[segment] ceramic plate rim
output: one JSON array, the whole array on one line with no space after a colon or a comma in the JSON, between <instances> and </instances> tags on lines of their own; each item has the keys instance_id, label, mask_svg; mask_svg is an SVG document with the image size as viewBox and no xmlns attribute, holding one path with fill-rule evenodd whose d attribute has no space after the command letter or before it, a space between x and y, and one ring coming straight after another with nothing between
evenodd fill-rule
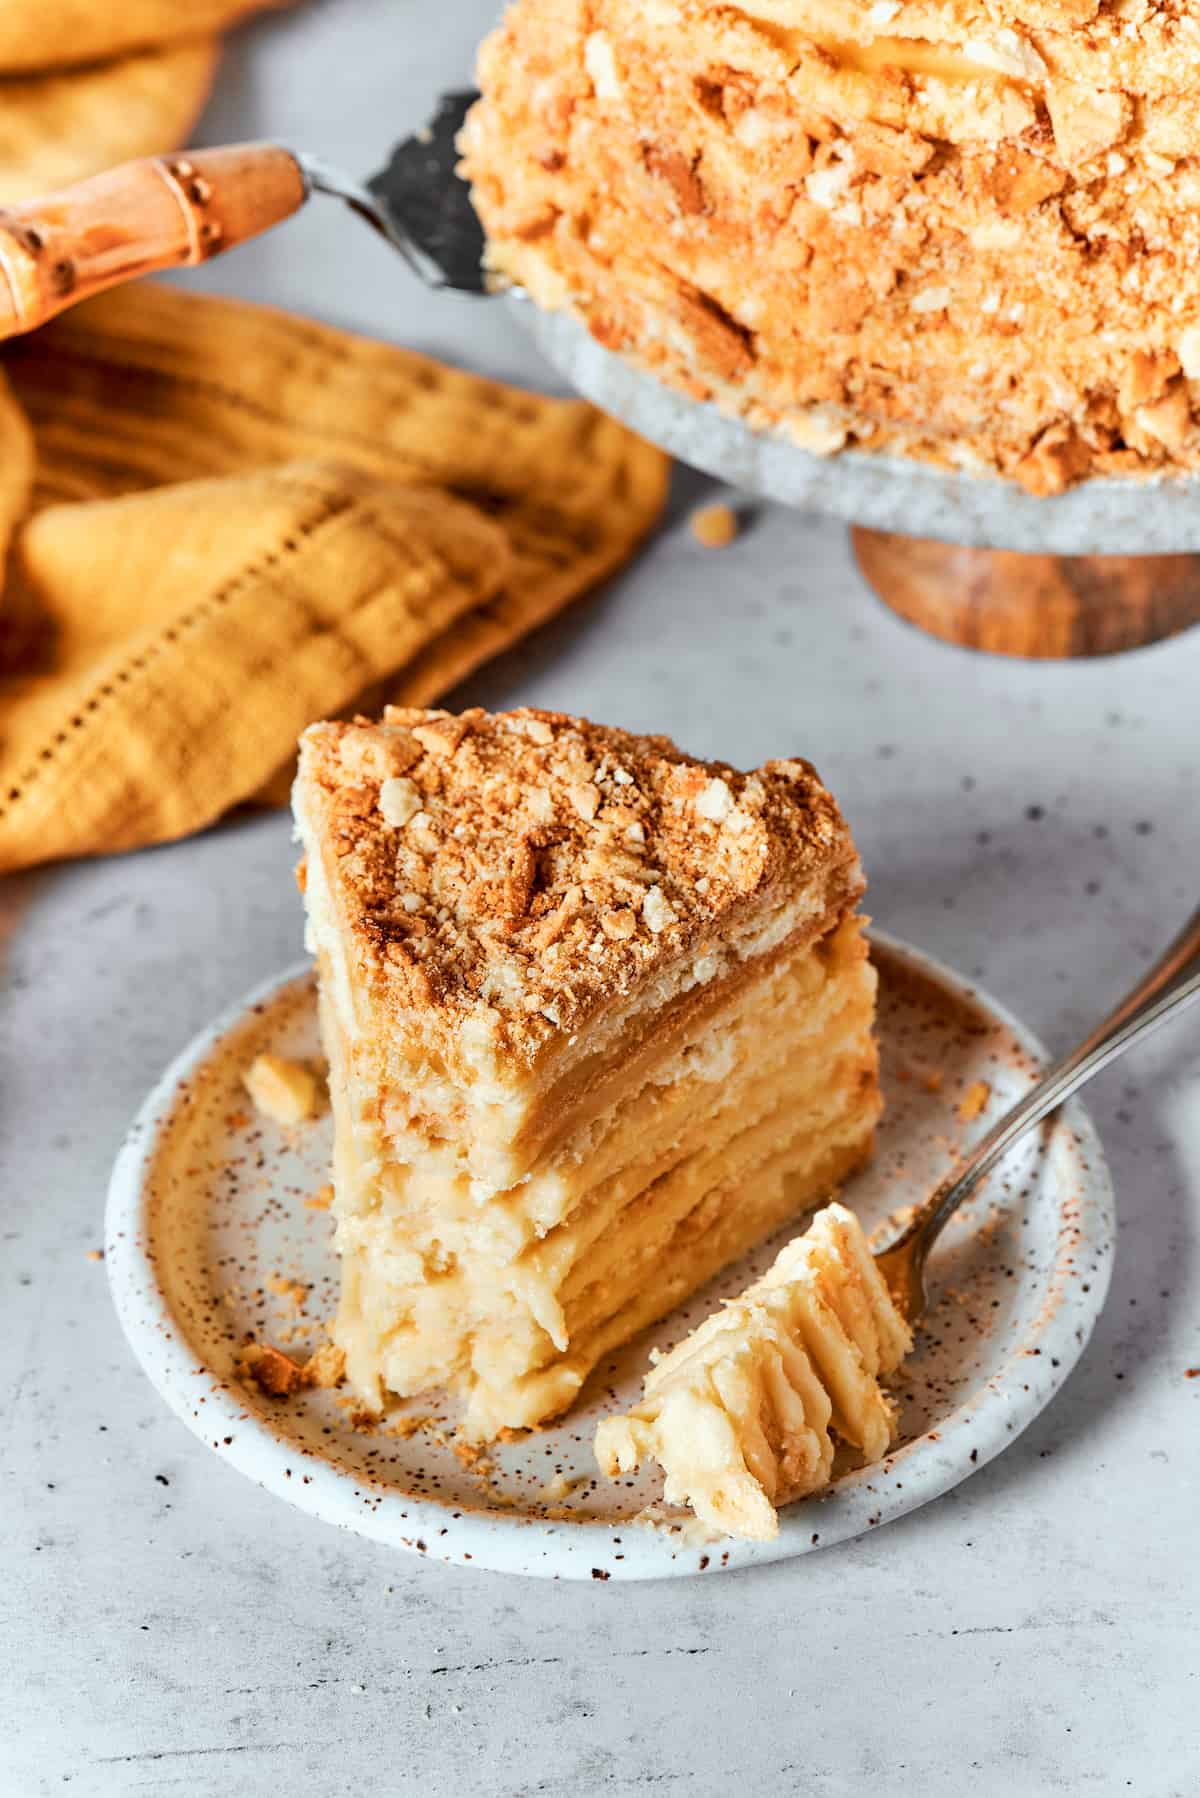
<instances>
[{"instance_id":1,"label":"ceramic plate rim","mask_svg":"<svg viewBox=\"0 0 1200 1798\"><path fill-rule=\"evenodd\" d=\"M160 1285L146 1227L146 1173L172 1115L180 1085L247 1013L313 973L307 959L275 974L223 1010L174 1058L144 1100L116 1157L108 1190L105 1226L106 1271L119 1320L133 1355L160 1396L191 1432L254 1482L313 1516L381 1541L452 1563L552 1578L659 1578L766 1563L827 1547L897 1518L943 1495L1002 1452L1054 1397L1083 1353L1107 1295L1116 1243L1112 1182L1098 1134L1078 1099L1064 1108L1060 1124L1072 1135L1082 1164L1085 1196L1074 1254L1093 1257L1090 1281L1075 1281L1039 1331L1039 1379L1022 1382L992 1376L969 1418L959 1404L939 1426L935 1456L928 1433L903 1445L883 1465L849 1475L820 1501L819 1543L810 1540L814 1511L803 1505L783 1512L779 1537L768 1543L721 1541L702 1550L669 1531L618 1524L621 1559L613 1558L614 1524L608 1520L559 1521L414 1497L378 1481L379 1504L363 1505L362 1490L373 1483L290 1442L246 1406L243 1396L193 1353ZM964 980L936 958L872 928L872 943L989 1014L1040 1064L1047 1056L1038 1039L983 989ZM452 1511L457 1525L453 1544L437 1537ZM1028 1341L1026 1335L1001 1365L1008 1374ZM303 1459L305 1480L293 1479L291 1464ZM873 1517L861 1515L869 1482ZM975 1459L967 1459L966 1431Z\"/></svg>"}]
</instances>

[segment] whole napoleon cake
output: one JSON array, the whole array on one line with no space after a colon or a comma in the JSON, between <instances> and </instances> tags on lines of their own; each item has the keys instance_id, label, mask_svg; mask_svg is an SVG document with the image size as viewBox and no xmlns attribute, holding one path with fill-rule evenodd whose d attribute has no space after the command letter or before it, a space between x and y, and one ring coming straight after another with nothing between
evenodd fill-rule
<instances>
[{"instance_id":1,"label":"whole napoleon cake","mask_svg":"<svg viewBox=\"0 0 1200 1798\"><path fill-rule=\"evenodd\" d=\"M464 128L464 163L498 277L522 285L542 307L572 311L599 340L699 398L820 453L858 444L1013 477L1036 494L1052 494L1084 476L1200 466L1200 6L1181 0L646 0L518 0L480 55L481 100Z\"/></svg>"},{"instance_id":2,"label":"whole napoleon cake","mask_svg":"<svg viewBox=\"0 0 1200 1798\"><path fill-rule=\"evenodd\" d=\"M853 842L834 802L807 761L773 761L751 774L686 757L672 743L541 711L463 714L390 708L381 722L319 723L304 734L294 799L335 1124L334 1208L343 1284L335 1333L351 1383L368 1409L437 1386L463 1395L465 1432L479 1441L567 1409L598 1359L677 1305L727 1263L825 1196L869 1155L880 1104L872 1028L876 985L856 907L865 886Z\"/></svg>"}]
</instances>

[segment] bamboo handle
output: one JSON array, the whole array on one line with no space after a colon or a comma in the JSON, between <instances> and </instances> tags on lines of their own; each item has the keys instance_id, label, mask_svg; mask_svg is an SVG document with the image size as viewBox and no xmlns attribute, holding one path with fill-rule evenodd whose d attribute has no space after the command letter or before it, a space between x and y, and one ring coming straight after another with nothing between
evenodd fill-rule
<instances>
[{"instance_id":1,"label":"bamboo handle","mask_svg":"<svg viewBox=\"0 0 1200 1798\"><path fill-rule=\"evenodd\" d=\"M308 185L293 154L271 144L246 144L130 162L57 193L0 210L0 339L32 330L65 309L111 286L160 270L199 264L272 227L295 212L307 199Z\"/></svg>"}]
</instances>

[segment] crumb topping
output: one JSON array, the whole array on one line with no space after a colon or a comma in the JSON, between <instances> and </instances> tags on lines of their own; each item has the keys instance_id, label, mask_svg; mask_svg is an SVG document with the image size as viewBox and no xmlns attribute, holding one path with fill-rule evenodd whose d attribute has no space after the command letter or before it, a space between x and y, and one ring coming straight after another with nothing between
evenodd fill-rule
<instances>
[{"instance_id":1,"label":"crumb topping","mask_svg":"<svg viewBox=\"0 0 1200 1798\"><path fill-rule=\"evenodd\" d=\"M406 1011L483 1011L511 1051L533 1055L555 1032L575 1030L588 1012L689 950L701 955L737 918L845 870L837 895L844 911L862 891L854 848L838 809L808 761L773 760L752 774L687 757L665 736L639 736L554 713L525 709L498 715L389 708L381 721L315 724L302 739L298 810L323 848L338 918L363 971L382 978L381 998Z\"/></svg>"},{"instance_id":2,"label":"crumb topping","mask_svg":"<svg viewBox=\"0 0 1200 1798\"><path fill-rule=\"evenodd\" d=\"M622 0L516 0L480 53L481 100L465 122L462 163L488 237L493 277L518 284L543 308L570 311L599 342L691 396L819 455L850 448L903 453L969 473L995 471L1047 496L1084 479L1200 467L1200 178L1197 91L1200 8L1172 0L960 0ZM692 521L701 542L727 542L726 525Z\"/></svg>"}]
</instances>

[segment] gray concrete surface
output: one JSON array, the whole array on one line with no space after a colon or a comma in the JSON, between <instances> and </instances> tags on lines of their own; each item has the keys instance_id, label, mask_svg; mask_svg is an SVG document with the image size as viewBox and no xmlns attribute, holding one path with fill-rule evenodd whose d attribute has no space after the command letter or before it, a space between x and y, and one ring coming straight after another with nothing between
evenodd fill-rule
<instances>
[{"instance_id":1,"label":"gray concrete surface","mask_svg":"<svg viewBox=\"0 0 1200 1798\"><path fill-rule=\"evenodd\" d=\"M235 821L180 846L9 880L0 890L0 1291L0 1469L0 1794L52 1794L478 1794L480 1798L705 1798L787 1791L817 1798L1010 1798L1065 1793L1191 1798L1199 1783L1196 1547L1200 1344L1200 1019L1183 1020L1101 1080L1091 1099L1116 1175L1122 1231L1113 1293L1088 1355L1056 1403L1002 1459L938 1504L857 1543L759 1573L640 1587L551 1586L429 1566L305 1519L224 1468L168 1414L126 1352L96 1263L106 1172L130 1115L166 1060L227 1001L299 952L300 928L285 820ZM696 547L681 520L707 482L682 474L668 528L617 585L469 685L464 701L544 703L675 734L689 747L746 762L798 749L816 759L849 812L873 880L870 908L882 925L977 977L1053 1044L1064 1047L1115 995L1196 902L1200 634L1110 662L1038 667L968 657L916 635L879 609L852 568L841 526L767 507L721 555ZM329 0L238 35L204 127L207 141L276 134L365 170L434 93L466 76L488 0L459 0L434 12L413 0ZM423 294L384 249L328 205L204 274L205 285L276 301L534 383L549 379L504 309Z\"/></svg>"}]
</instances>

